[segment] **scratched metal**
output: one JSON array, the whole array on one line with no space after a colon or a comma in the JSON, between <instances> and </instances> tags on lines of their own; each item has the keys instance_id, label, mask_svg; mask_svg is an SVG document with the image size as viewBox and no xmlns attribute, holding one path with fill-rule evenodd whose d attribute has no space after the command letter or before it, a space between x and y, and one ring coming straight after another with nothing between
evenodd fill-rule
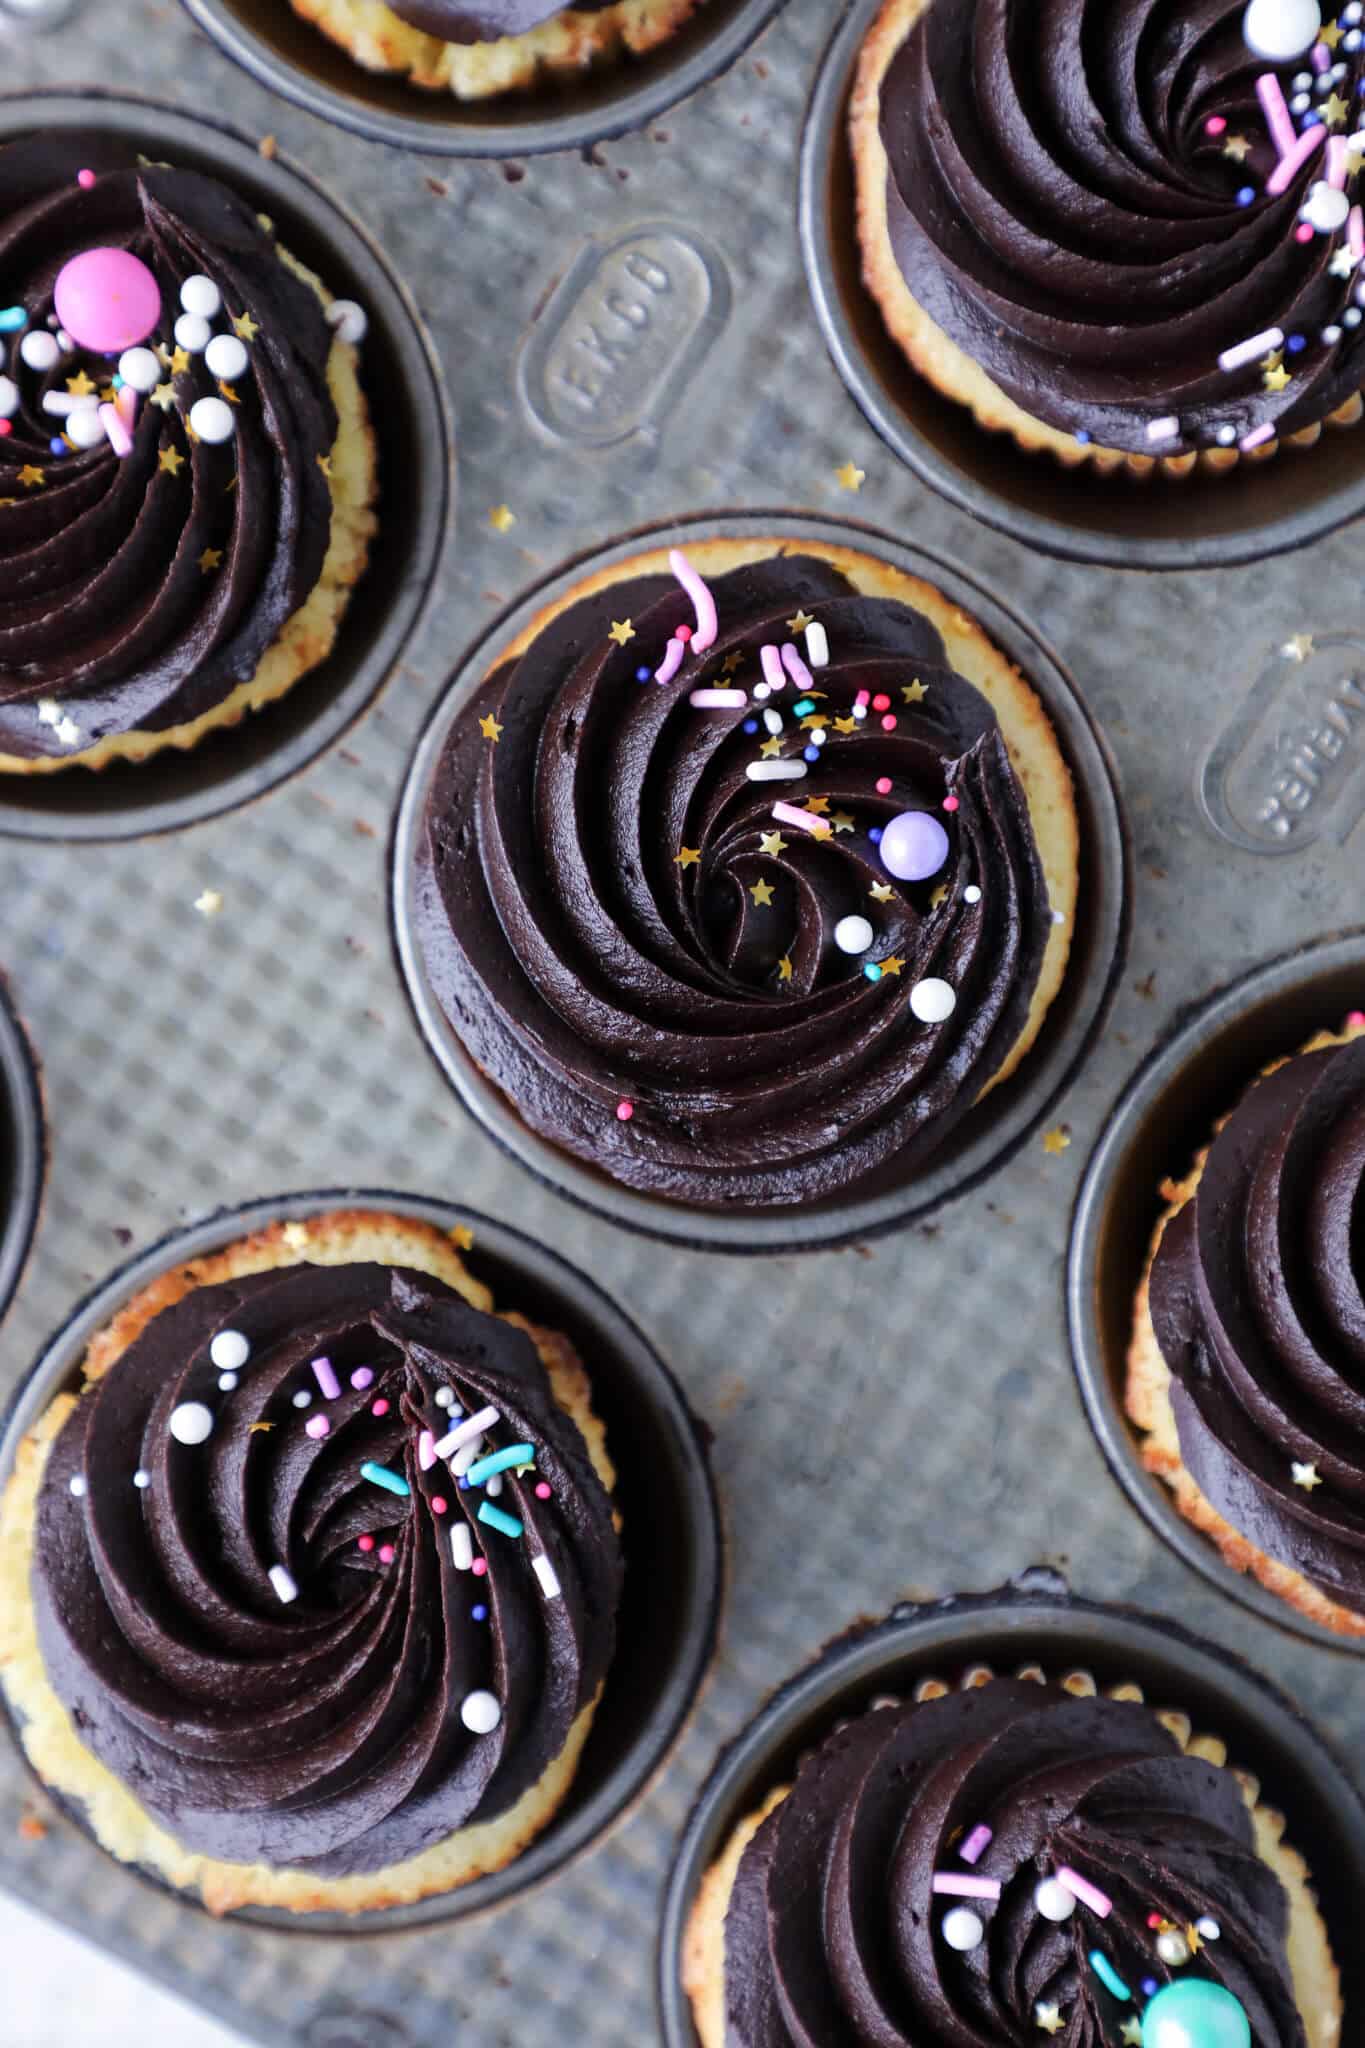
<instances>
[{"instance_id":1,"label":"scratched metal","mask_svg":"<svg viewBox=\"0 0 1365 2048\"><path fill-rule=\"evenodd\" d=\"M831 18L830 0L794 0L736 69L637 137L525 165L427 160L367 146L270 97L213 50L169 0L88 0L50 36L0 25L6 83L151 91L276 138L375 230L436 334L460 420L461 504L436 603L400 674L345 742L251 808L157 841L87 850L0 841L0 955L44 1061L53 1146L47 1202L35 1250L0 1338L2 1394L77 1299L128 1252L220 1204L340 1180L408 1188L501 1214L595 1274L644 1325L714 1426L732 1545L732 1598L718 1672L669 1775L607 1845L534 1897L447 1934L315 1938L214 1923L109 1864L59 1817L37 1843L16 1832L31 1787L7 1745L0 1745L0 1881L277 2048L547 2048L571 2035L598 2048L635 2048L655 2038L651 1946L670 1844L716 1749L825 1638L908 1592L988 1587L1034 1559L1061 1564L1084 1593L1145 1603L1245 1652L1317 1714L1351 1756L1365 1755L1365 1698L1354 1663L1236 1610L1161 1546L1109 1479L1082 1415L1067 1356L1060 1287L1069 1211L1082 1162L1127 1074L1186 1002L1292 942L1360 920L1360 832L1351 837L1365 733L1365 609L1353 536L1250 569L1143 578L1062 565L972 523L917 485L862 420L816 337L794 234L795 163L803 109ZM856 1251L745 1264L655 1246L578 1214L503 1158L460 1111L422 1045L394 969L385 921L387 829L416 736L465 644L569 555L676 512L780 504L849 513L948 555L1032 620L1078 678L1118 755L1137 845L1135 948L1109 1028L1062 1110L1073 1144L1058 1156L1033 1143L988 1185L928 1226ZM867 473L856 501L833 475L850 458ZM1304 663L1276 652L1299 632L1319 639ZM192 909L206 886L224 897L216 919ZM518 523L497 533L486 515L505 502Z\"/></svg>"}]
</instances>

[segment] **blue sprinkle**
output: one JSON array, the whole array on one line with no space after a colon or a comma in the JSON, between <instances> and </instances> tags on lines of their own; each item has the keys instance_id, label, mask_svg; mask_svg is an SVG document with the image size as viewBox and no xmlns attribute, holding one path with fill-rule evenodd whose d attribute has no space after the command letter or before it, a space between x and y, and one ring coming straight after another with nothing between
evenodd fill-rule
<instances>
[{"instance_id":1,"label":"blue sprinkle","mask_svg":"<svg viewBox=\"0 0 1365 2048\"><path fill-rule=\"evenodd\" d=\"M1238 190L1236 197L1236 203L1241 207L1249 207L1254 203L1257 195L1254 187L1246 186Z\"/></svg>"},{"instance_id":2,"label":"blue sprinkle","mask_svg":"<svg viewBox=\"0 0 1365 2048\"><path fill-rule=\"evenodd\" d=\"M473 1606L471 1610L472 1618L476 1621L481 1622L487 1620L488 1610L486 1604L480 1603Z\"/></svg>"},{"instance_id":3,"label":"blue sprinkle","mask_svg":"<svg viewBox=\"0 0 1365 2048\"><path fill-rule=\"evenodd\" d=\"M815 707L814 700L804 696L793 704L793 714L797 716L804 716L814 711Z\"/></svg>"},{"instance_id":4,"label":"blue sprinkle","mask_svg":"<svg viewBox=\"0 0 1365 2048\"><path fill-rule=\"evenodd\" d=\"M0 309L0 332L6 333L20 331L27 323L27 312L21 305Z\"/></svg>"},{"instance_id":5,"label":"blue sprinkle","mask_svg":"<svg viewBox=\"0 0 1365 2048\"><path fill-rule=\"evenodd\" d=\"M1323 124L1323 115L1318 109L1312 109L1303 116L1301 126L1302 132L1306 133L1312 127Z\"/></svg>"},{"instance_id":6,"label":"blue sprinkle","mask_svg":"<svg viewBox=\"0 0 1365 2048\"><path fill-rule=\"evenodd\" d=\"M876 982L882 978L883 968L876 963L868 962L863 966L863 974L869 981Z\"/></svg>"},{"instance_id":7,"label":"blue sprinkle","mask_svg":"<svg viewBox=\"0 0 1365 2048\"><path fill-rule=\"evenodd\" d=\"M58 436L51 439L49 443L50 452L55 457L64 456L67 452L67 445L64 439Z\"/></svg>"},{"instance_id":8,"label":"blue sprinkle","mask_svg":"<svg viewBox=\"0 0 1365 2048\"><path fill-rule=\"evenodd\" d=\"M115 373L111 380L113 389L117 391L122 389L124 385L124 380L121 375Z\"/></svg>"},{"instance_id":9,"label":"blue sprinkle","mask_svg":"<svg viewBox=\"0 0 1365 2048\"><path fill-rule=\"evenodd\" d=\"M651 672L649 668L642 666L637 668L636 673L636 680L642 683L647 683L651 678Z\"/></svg>"},{"instance_id":10,"label":"blue sprinkle","mask_svg":"<svg viewBox=\"0 0 1365 2048\"><path fill-rule=\"evenodd\" d=\"M1158 1981L1150 1977L1141 1981L1141 1988L1145 1996L1149 1998L1155 1997L1159 1988Z\"/></svg>"},{"instance_id":11,"label":"blue sprinkle","mask_svg":"<svg viewBox=\"0 0 1365 2048\"><path fill-rule=\"evenodd\" d=\"M758 730L758 724L756 720L751 719L744 721L742 729L746 734L751 735L755 734Z\"/></svg>"},{"instance_id":12,"label":"blue sprinkle","mask_svg":"<svg viewBox=\"0 0 1365 2048\"><path fill-rule=\"evenodd\" d=\"M1074 437L1079 444L1087 445L1091 442L1092 437L1089 431L1084 429L1076 430Z\"/></svg>"},{"instance_id":13,"label":"blue sprinkle","mask_svg":"<svg viewBox=\"0 0 1365 2048\"><path fill-rule=\"evenodd\" d=\"M883 829L879 827L869 828L868 837L872 844L876 845L880 843L883 835Z\"/></svg>"},{"instance_id":14,"label":"blue sprinkle","mask_svg":"<svg viewBox=\"0 0 1365 2048\"><path fill-rule=\"evenodd\" d=\"M820 756L820 750L813 746L807 746L804 750L804 758L808 763L813 763L819 760Z\"/></svg>"},{"instance_id":15,"label":"blue sprinkle","mask_svg":"<svg viewBox=\"0 0 1365 2048\"><path fill-rule=\"evenodd\" d=\"M1302 351L1307 344L1305 335L1295 333L1289 336L1286 344L1289 351L1296 354Z\"/></svg>"},{"instance_id":16,"label":"blue sprinkle","mask_svg":"<svg viewBox=\"0 0 1365 2048\"><path fill-rule=\"evenodd\" d=\"M465 1491L469 1490L469 1482L467 1477L461 1477L458 1481L458 1490Z\"/></svg>"}]
</instances>

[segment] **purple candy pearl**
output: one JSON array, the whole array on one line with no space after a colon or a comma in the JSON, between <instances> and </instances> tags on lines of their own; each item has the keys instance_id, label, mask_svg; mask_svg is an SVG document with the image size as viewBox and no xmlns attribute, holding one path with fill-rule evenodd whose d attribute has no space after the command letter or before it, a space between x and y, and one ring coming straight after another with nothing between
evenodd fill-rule
<instances>
[{"instance_id":1,"label":"purple candy pearl","mask_svg":"<svg viewBox=\"0 0 1365 2048\"><path fill-rule=\"evenodd\" d=\"M881 859L888 872L899 879L914 882L923 881L938 873L947 861L950 841L942 824L930 814L922 811L906 811L897 815L884 828L879 848Z\"/></svg>"}]
</instances>

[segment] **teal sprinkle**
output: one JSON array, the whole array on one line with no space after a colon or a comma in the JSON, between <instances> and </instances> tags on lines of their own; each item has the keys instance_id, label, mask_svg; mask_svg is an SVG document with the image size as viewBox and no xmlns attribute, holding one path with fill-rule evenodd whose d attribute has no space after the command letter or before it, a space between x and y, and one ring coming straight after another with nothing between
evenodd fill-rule
<instances>
[{"instance_id":1,"label":"teal sprinkle","mask_svg":"<svg viewBox=\"0 0 1365 2048\"><path fill-rule=\"evenodd\" d=\"M1089 1959L1092 1968L1106 1988L1117 2001L1126 2002L1131 1999L1131 1992L1118 1975L1110 1961L1102 1951L1096 1950L1091 1952Z\"/></svg>"},{"instance_id":2,"label":"teal sprinkle","mask_svg":"<svg viewBox=\"0 0 1365 2048\"><path fill-rule=\"evenodd\" d=\"M27 312L21 305L0 309L0 332L15 332L27 325Z\"/></svg>"},{"instance_id":3,"label":"teal sprinkle","mask_svg":"<svg viewBox=\"0 0 1365 2048\"><path fill-rule=\"evenodd\" d=\"M533 1463L535 1456L534 1446L527 1444L517 1444L491 1454L472 1465L465 1475L472 1486L480 1485L488 1478L512 1467Z\"/></svg>"},{"instance_id":4,"label":"teal sprinkle","mask_svg":"<svg viewBox=\"0 0 1365 2048\"><path fill-rule=\"evenodd\" d=\"M869 962L864 965L863 972L865 977L870 981L875 982L881 980L883 971L879 963Z\"/></svg>"},{"instance_id":5,"label":"teal sprinkle","mask_svg":"<svg viewBox=\"0 0 1365 2048\"><path fill-rule=\"evenodd\" d=\"M125 380L116 372L111 380L112 388L116 391L123 389Z\"/></svg>"},{"instance_id":6,"label":"teal sprinkle","mask_svg":"<svg viewBox=\"0 0 1365 2048\"><path fill-rule=\"evenodd\" d=\"M523 1533L523 1524L520 1519L505 1512L486 1499L480 1506L478 1513L479 1520L514 1539L521 1537Z\"/></svg>"},{"instance_id":7,"label":"teal sprinkle","mask_svg":"<svg viewBox=\"0 0 1365 2048\"><path fill-rule=\"evenodd\" d=\"M799 716L809 714L815 710L815 703L813 699L807 697L803 697L793 705L793 714Z\"/></svg>"},{"instance_id":8,"label":"teal sprinkle","mask_svg":"<svg viewBox=\"0 0 1365 2048\"><path fill-rule=\"evenodd\" d=\"M388 1469L372 1461L365 1461L360 1468L361 1476L372 1483L401 1497L409 1497L410 1487L404 1478Z\"/></svg>"}]
</instances>

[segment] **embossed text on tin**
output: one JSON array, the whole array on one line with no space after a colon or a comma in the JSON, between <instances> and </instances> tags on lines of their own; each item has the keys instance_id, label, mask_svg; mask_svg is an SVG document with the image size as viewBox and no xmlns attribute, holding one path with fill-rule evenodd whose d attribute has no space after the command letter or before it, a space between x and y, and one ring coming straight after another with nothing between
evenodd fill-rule
<instances>
[{"instance_id":1,"label":"embossed text on tin","mask_svg":"<svg viewBox=\"0 0 1365 2048\"><path fill-rule=\"evenodd\" d=\"M1206 817L1220 836L1245 850L1281 854L1297 851L1325 837L1342 844L1365 812L1365 640L1338 633L1316 636L1300 634L1272 653L1202 765L1199 790Z\"/></svg>"}]
</instances>

